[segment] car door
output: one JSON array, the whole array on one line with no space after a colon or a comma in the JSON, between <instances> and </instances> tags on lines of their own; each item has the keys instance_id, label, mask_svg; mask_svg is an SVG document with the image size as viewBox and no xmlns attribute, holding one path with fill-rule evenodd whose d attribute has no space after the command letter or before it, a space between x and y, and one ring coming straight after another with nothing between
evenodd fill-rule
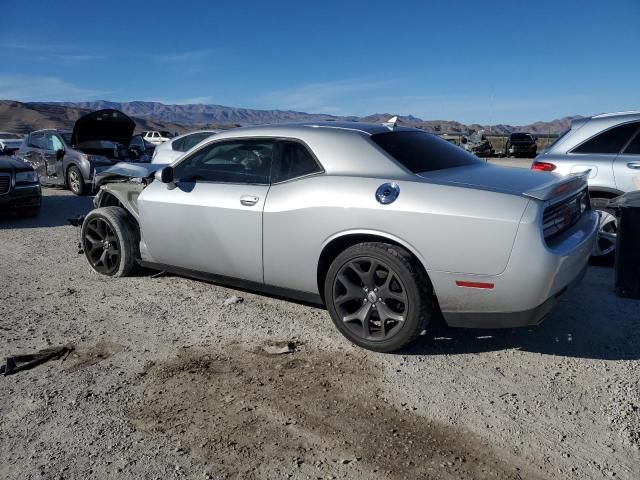
<instances>
[{"instance_id":1,"label":"car door","mask_svg":"<svg viewBox=\"0 0 640 480\"><path fill-rule=\"evenodd\" d=\"M623 150L617 157L614 163L614 174L617 188L622 191L627 192L636 190L640 190L640 122L638 122L639 129Z\"/></svg>"},{"instance_id":2,"label":"car door","mask_svg":"<svg viewBox=\"0 0 640 480\"><path fill-rule=\"evenodd\" d=\"M153 262L179 268L256 282L263 282L262 245L262 216L269 185L273 139L228 139L207 144L188 155L174 166L174 182L165 184L155 180L143 191L138 200L140 215L141 234L149 259Z\"/></svg>"},{"instance_id":3,"label":"car door","mask_svg":"<svg viewBox=\"0 0 640 480\"><path fill-rule=\"evenodd\" d=\"M62 140L55 132L45 132L44 143L45 148L42 150L42 154L46 160L47 175L50 177L54 177L58 179L63 179L64 177L63 161L65 148Z\"/></svg>"},{"instance_id":4,"label":"car door","mask_svg":"<svg viewBox=\"0 0 640 480\"><path fill-rule=\"evenodd\" d=\"M623 148L637 131L638 127L637 121L614 126L599 133L580 144L569 153L568 157L572 162L571 173L582 171L590 169L589 183L590 187L602 187L611 188L617 185L614 173L614 164L619 154Z\"/></svg>"},{"instance_id":5,"label":"car door","mask_svg":"<svg viewBox=\"0 0 640 480\"><path fill-rule=\"evenodd\" d=\"M23 146L18 153L25 161L31 165L38 174L43 182L47 177L47 165L45 157L41 153L45 145L44 132L32 132L26 140Z\"/></svg>"}]
</instances>

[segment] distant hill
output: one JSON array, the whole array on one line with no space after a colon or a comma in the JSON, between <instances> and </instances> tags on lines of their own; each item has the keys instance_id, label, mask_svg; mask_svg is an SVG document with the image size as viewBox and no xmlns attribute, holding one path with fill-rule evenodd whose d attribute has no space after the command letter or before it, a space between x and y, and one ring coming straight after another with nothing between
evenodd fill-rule
<instances>
[{"instance_id":1,"label":"distant hill","mask_svg":"<svg viewBox=\"0 0 640 480\"><path fill-rule=\"evenodd\" d=\"M200 128L227 128L244 125L306 121L362 121L374 123L382 123L394 115L390 113L374 114L364 117L315 114L285 110L260 110L203 104L169 105L157 102L134 101L130 102L93 101L89 102L20 102L8 100L0 100L0 130L27 133L36 129L59 127L71 128L76 119L91 111L106 108L113 108L124 112L136 121L137 130L161 129L181 133L185 131ZM523 126L501 125L486 126L477 124L467 125L456 121L436 120L424 120L414 116L399 116L400 124L419 128L439 134L466 134L473 130L485 130L487 134L504 135L516 131L525 131L540 135L556 135L567 128L575 117L566 117L546 122L542 121Z\"/></svg>"}]
</instances>

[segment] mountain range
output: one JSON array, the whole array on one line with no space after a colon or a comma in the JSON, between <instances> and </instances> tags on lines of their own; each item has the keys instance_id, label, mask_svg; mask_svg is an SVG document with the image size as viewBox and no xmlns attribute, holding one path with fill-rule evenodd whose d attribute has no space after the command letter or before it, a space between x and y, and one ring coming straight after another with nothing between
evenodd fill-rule
<instances>
[{"instance_id":1,"label":"mountain range","mask_svg":"<svg viewBox=\"0 0 640 480\"><path fill-rule=\"evenodd\" d=\"M0 100L0 130L24 133L43 128L71 128L76 119L91 111L107 108L118 109L136 120L137 130L167 130L180 133L199 128L229 128L237 126L270 123L309 121L361 121L375 123L382 123L394 115L390 113L375 114L363 117L320 114L283 110L260 110L208 104L169 105L158 102L137 101L125 102L115 102L102 100L87 102L21 102L9 100ZM566 117L550 121L541 121L526 125L494 125L464 124L456 121L438 120L425 120L411 115L398 116L400 124L413 127L440 134L467 134L471 131L482 130L489 134L505 135L515 131L525 131L541 136L558 134L569 126L572 120L579 117Z\"/></svg>"}]
</instances>

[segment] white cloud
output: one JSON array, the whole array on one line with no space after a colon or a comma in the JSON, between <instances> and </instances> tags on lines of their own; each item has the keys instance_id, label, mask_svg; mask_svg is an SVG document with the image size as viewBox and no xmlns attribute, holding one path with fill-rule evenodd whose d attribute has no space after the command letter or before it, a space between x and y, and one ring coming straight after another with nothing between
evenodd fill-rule
<instances>
[{"instance_id":1,"label":"white cloud","mask_svg":"<svg viewBox=\"0 0 640 480\"><path fill-rule=\"evenodd\" d=\"M56 77L44 76L8 75L0 75L0 98L21 101L74 101L93 100L110 92L96 90L83 88L70 83Z\"/></svg>"}]
</instances>

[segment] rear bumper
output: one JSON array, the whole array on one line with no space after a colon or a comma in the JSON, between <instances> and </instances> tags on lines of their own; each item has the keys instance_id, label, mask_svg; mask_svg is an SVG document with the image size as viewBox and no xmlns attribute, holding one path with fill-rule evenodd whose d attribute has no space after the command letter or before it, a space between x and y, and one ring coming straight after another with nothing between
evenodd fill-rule
<instances>
[{"instance_id":1,"label":"rear bumper","mask_svg":"<svg viewBox=\"0 0 640 480\"><path fill-rule=\"evenodd\" d=\"M565 296L568 292L577 286L585 275L587 270L586 264L580 274L568 284L541 304L531 309L515 312L471 313L464 313L449 312L445 315L447 324L452 327L475 328L513 328L537 325L542 322L547 315L554 307L561 297Z\"/></svg>"},{"instance_id":2,"label":"rear bumper","mask_svg":"<svg viewBox=\"0 0 640 480\"><path fill-rule=\"evenodd\" d=\"M578 284L584 274L596 239L598 222L596 213L591 211L584 215L574 227L551 245L547 245L542 237L540 212L535 208L535 202L531 202L525 212L506 269L499 275L490 276L461 274L448 272L429 272L446 323L451 326L473 328L503 328L518 327L538 324L552 309L559 298ZM457 281L489 283L493 288L463 288L456 285Z\"/></svg>"},{"instance_id":3,"label":"rear bumper","mask_svg":"<svg viewBox=\"0 0 640 480\"><path fill-rule=\"evenodd\" d=\"M41 205L41 189L40 185L32 185L28 186L21 186L12 188L8 193L0 196L0 207L5 210L28 208L39 208Z\"/></svg>"}]
</instances>

